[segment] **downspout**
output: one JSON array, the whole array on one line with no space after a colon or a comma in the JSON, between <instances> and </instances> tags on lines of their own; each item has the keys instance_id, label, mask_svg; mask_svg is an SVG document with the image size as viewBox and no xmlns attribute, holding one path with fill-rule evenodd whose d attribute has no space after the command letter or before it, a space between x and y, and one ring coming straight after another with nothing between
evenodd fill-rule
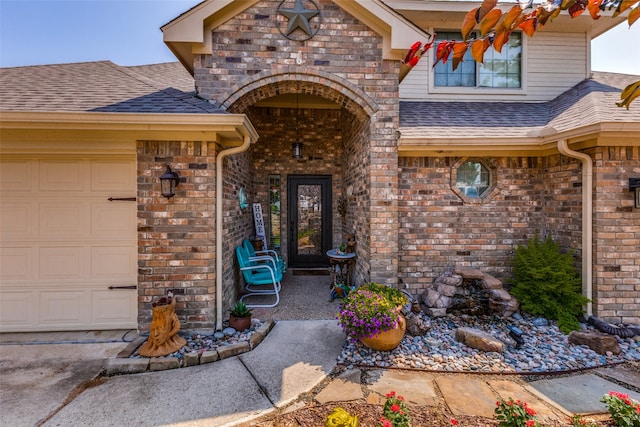
<instances>
[{"instance_id":1,"label":"downspout","mask_svg":"<svg viewBox=\"0 0 640 427\"><path fill-rule=\"evenodd\" d=\"M222 257L223 249L223 204L224 200L223 195L223 166L224 158L228 156L246 151L249 147L251 143L251 139L249 135L244 136L242 145L221 151L216 158L216 330L222 330L222 311L223 305L222 301L223 261Z\"/></svg>"},{"instance_id":2,"label":"downspout","mask_svg":"<svg viewBox=\"0 0 640 427\"><path fill-rule=\"evenodd\" d=\"M592 244L593 236L592 220L593 198L592 179L593 181L593 163L592 159L589 155L572 150L568 148L567 140L562 139L557 142L557 147L560 153L566 156L577 159L582 160L582 284L583 294L591 301L586 304L587 316L593 315L592 308L593 285L592 278L592 265L593 251Z\"/></svg>"}]
</instances>

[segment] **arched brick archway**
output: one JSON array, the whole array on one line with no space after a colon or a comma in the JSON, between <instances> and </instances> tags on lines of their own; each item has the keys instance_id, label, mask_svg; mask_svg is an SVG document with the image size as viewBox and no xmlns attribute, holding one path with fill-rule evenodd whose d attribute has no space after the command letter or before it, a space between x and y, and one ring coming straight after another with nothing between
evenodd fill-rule
<instances>
[{"instance_id":1,"label":"arched brick archway","mask_svg":"<svg viewBox=\"0 0 640 427\"><path fill-rule=\"evenodd\" d=\"M220 107L234 113L243 113L251 106L262 100L279 95L291 93L301 93L318 96L331 101L343 107L361 121L375 114L378 108L374 100L361 89L343 78L317 69L301 67L292 67L274 72L270 70L257 74L246 80L240 85L231 87L229 92L223 95Z\"/></svg>"}]
</instances>

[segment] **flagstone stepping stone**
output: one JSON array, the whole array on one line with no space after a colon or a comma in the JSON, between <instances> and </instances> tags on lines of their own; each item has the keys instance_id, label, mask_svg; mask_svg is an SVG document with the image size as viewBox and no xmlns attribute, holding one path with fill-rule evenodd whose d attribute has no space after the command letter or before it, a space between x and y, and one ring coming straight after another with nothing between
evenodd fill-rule
<instances>
[{"instance_id":1,"label":"flagstone stepping stone","mask_svg":"<svg viewBox=\"0 0 640 427\"><path fill-rule=\"evenodd\" d=\"M494 417L494 412L496 405L496 396L485 380L468 376L463 377L459 376L442 376L435 379L436 383L442 394L446 403L453 415L461 415L480 416L490 418Z\"/></svg>"},{"instance_id":2,"label":"flagstone stepping stone","mask_svg":"<svg viewBox=\"0 0 640 427\"><path fill-rule=\"evenodd\" d=\"M427 372L409 372L393 370L384 370L379 377L372 384L367 386L368 391L372 391L384 396L391 391L395 391L397 395L403 396L408 404L423 406L434 406L441 402L435 388L434 381L435 375Z\"/></svg>"}]
</instances>

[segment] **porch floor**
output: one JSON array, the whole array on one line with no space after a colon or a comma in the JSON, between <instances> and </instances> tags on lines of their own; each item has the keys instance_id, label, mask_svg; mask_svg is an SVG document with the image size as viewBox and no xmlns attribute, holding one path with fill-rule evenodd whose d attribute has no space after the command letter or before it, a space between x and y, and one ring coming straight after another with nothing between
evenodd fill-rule
<instances>
[{"instance_id":1,"label":"porch floor","mask_svg":"<svg viewBox=\"0 0 640 427\"><path fill-rule=\"evenodd\" d=\"M253 308L253 317L262 320L324 320L335 319L341 299L330 300L330 286L332 279L332 275L306 275L304 270L300 271L289 269L285 274L281 283L280 302L275 308ZM245 299L246 304L269 303L273 301L274 296L258 296Z\"/></svg>"}]
</instances>

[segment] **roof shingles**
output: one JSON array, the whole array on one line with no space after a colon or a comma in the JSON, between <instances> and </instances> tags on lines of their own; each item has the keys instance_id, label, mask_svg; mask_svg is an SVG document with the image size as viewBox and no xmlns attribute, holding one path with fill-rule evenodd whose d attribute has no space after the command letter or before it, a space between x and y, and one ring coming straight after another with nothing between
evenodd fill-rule
<instances>
[{"instance_id":1,"label":"roof shingles","mask_svg":"<svg viewBox=\"0 0 640 427\"><path fill-rule=\"evenodd\" d=\"M194 94L194 80L179 62L130 67L119 66L109 61L92 62L5 68L0 69L0 111L20 111L81 112L86 111L146 113L225 113Z\"/></svg>"}]
</instances>

